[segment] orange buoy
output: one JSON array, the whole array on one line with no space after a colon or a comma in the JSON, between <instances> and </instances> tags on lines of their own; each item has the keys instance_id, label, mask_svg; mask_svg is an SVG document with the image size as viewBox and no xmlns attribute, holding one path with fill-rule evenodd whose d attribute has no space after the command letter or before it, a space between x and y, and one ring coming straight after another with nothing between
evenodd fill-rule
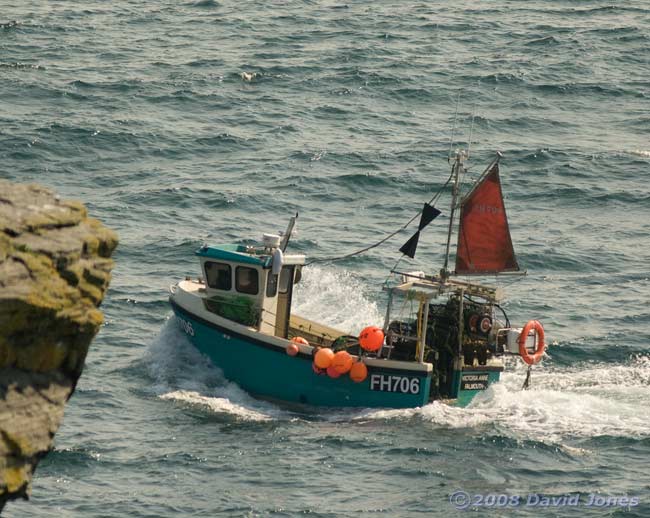
<instances>
[{"instance_id":1,"label":"orange buoy","mask_svg":"<svg viewBox=\"0 0 650 518\"><path fill-rule=\"evenodd\" d=\"M384 334L382 329L376 326L368 326L362 330L359 336L359 342L361 347L365 350L371 352L377 351L382 347L384 339Z\"/></svg>"},{"instance_id":2,"label":"orange buoy","mask_svg":"<svg viewBox=\"0 0 650 518\"><path fill-rule=\"evenodd\" d=\"M330 365L327 369L326 371L328 376L331 378L335 379L341 376L343 374L337 370L334 365Z\"/></svg>"},{"instance_id":3,"label":"orange buoy","mask_svg":"<svg viewBox=\"0 0 650 518\"><path fill-rule=\"evenodd\" d=\"M307 345L309 345L309 343L305 338L298 336L296 336L291 339L291 342L298 344Z\"/></svg>"},{"instance_id":4,"label":"orange buoy","mask_svg":"<svg viewBox=\"0 0 650 518\"><path fill-rule=\"evenodd\" d=\"M287 345L286 349L286 353L290 356L296 356L299 352L299 348L298 344L292 341L292 342Z\"/></svg>"},{"instance_id":5,"label":"orange buoy","mask_svg":"<svg viewBox=\"0 0 650 518\"><path fill-rule=\"evenodd\" d=\"M363 362L357 361L352 366L349 373L350 377L354 382L359 383L364 381L367 377L368 371L366 366Z\"/></svg>"},{"instance_id":6,"label":"orange buoy","mask_svg":"<svg viewBox=\"0 0 650 518\"><path fill-rule=\"evenodd\" d=\"M546 348L544 330L542 324L535 320L530 320L524 327L519 337L518 345L520 354L524 362L529 365L533 365L538 363L541 360ZM537 335L536 346L534 353L529 353L526 347L527 338L531 330L535 331Z\"/></svg>"},{"instance_id":7,"label":"orange buoy","mask_svg":"<svg viewBox=\"0 0 650 518\"><path fill-rule=\"evenodd\" d=\"M320 375L324 374L326 373L326 369L322 369L318 367L315 363L312 363L312 369L315 374Z\"/></svg>"},{"instance_id":8,"label":"orange buoy","mask_svg":"<svg viewBox=\"0 0 650 518\"><path fill-rule=\"evenodd\" d=\"M337 351L334 355L331 365L339 374L344 374L348 372L352 366L353 362L352 356L346 351Z\"/></svg>"},{"instance_id":9,"label":"orange buoy","mask_svg":"<svg viewBox=\"0 0 650 518\"><path fill-rule=\"evenodd\" d=\"M322 369L327 369L331 364L334 356L334 352L329 348L321 348L314 357L314 362L316 366Z\"/></svg>"}]
</instances>

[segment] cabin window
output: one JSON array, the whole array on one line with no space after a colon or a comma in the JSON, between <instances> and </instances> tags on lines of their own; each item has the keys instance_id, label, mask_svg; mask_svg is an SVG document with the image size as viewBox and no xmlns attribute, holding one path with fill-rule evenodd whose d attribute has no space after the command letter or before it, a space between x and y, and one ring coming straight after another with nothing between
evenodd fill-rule
<instances>
[{"instance_id":1,"label":"cabin window","mask_svg":"<svg viewBox=\"0 0 650 518\"><path fill-rule=\"evenodd\" d=\"M205 263L205 270L207 283L210 288L228 291L230 290L232 285L231 276L231 266L228 264L209 261Z\"/></svg>"},{"instance_id":2,"label":"cabin window","mask_svg":"<svg viewBox=\"0 0 650 518\"><path fill-rule=\"evenodd\" d=\"M291 267L284 267L281 271L279 282L279 292L283 294L287 293L289 290L290 284L292 280L292 277L294 269Z\"/></svg>"},{"instance_id":3,"label":"cabin window","mask_svg":"<svg viewBox=\"0 0 650 518\"><path fill-rule=\"evenodd\" d=\"M236 290L241 293L257 295L259 291L258 269L240 266L236 268Z\"/></svg>"},{"instance_id":4,"label":"cabin window","mask_svg":"<svg viewBox=\"0 0 650 518\"><path fill-rule=\"evenodd\" d=\"M277 293L278 281L278 274L273 274L269 271L266 289L266 296L270 298L274 297Z\"/></svg>"}]
</instances>

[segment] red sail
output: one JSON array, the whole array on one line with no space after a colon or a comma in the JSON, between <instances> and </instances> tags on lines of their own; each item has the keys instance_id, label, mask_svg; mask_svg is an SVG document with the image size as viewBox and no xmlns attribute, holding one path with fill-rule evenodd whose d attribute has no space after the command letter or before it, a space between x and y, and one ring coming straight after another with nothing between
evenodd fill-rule
<instances>
[{"instance_id":1,"label":"red sail","mask_svg":"<svg viewBox=\"0 0 650 518\"><path fill-rule=\"evenodd\" d=\"M488 274L519 270L512 243L500 183L498 164L495 164L485 177L461 202L461 210L455 272L460 275L479 274Z\"/></svg>"}]
</instances>

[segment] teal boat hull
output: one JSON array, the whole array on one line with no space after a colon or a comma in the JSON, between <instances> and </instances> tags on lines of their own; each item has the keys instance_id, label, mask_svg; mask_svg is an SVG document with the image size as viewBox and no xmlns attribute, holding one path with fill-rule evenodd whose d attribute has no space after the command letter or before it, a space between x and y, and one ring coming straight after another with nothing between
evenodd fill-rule
<instances>
[{"instance_id":1,"label":"teal boat hull","mask_svg":"<svg viewBox=\"0 0 650 518\"><path fill-rule=\"evenodd\" d=\"M249 393L258 397L312 406L343 407L368 407L405 408L420 407L428 403L431 385L431 372L378 367L368 365L368 377L360 383L353 382L347 374L334 379L322 374L316 374L313 369L311 356L303 353L293 357L286 354L285 349L265 341L262 337L255 339L221 327L187 311L172 301L172 306L178 324L196 348L210 359L214 365L220 368L227 379L236 383Z\"/></svg>"},{"instance_id":2,"label":"teal boat hull","mask_svg":"<svg viewBox=\"0 0 650 518\"><path fill-rule=\"evenodd\" d=\"M455 387L455 404L462 407L466 406L479 394L485 391L490 386L498 382L503 368L501 367L474 367L464 366L462 371L455 371L454 374L453 386Z\"/></svg>"}]
</instances>

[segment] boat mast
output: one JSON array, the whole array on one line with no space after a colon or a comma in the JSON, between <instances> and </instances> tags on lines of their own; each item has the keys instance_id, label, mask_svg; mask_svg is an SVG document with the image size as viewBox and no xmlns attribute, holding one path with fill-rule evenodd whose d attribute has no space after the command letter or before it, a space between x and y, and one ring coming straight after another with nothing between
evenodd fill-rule
<instances>
[{"instance_id":1,"label":"boat mast","mask_svg":"<svg viewBox=\"0 0 650 518\"><path fill-rule=\"evenodd\" d=\"M452 197L450 217L446 248L445 259L443 268L440 273L442 278L445 279L449 277L448 267L450 251L451 239L453 231L454 219L458 201L460 181L460 172L464 169L463 164L466 158L465 152L461 150L456 152L456 157L452 169L453 180L452 193Z\"/></svg>"}]
</instances>

